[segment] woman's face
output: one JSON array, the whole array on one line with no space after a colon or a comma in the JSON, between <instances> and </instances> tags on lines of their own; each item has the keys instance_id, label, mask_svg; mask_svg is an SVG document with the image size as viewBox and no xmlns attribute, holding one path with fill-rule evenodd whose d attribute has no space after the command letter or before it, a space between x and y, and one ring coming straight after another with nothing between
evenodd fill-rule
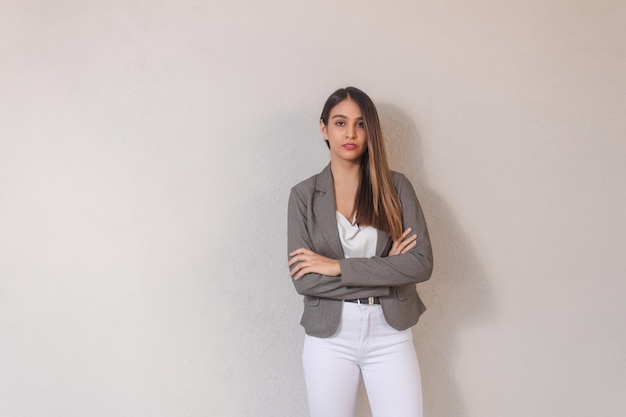
<instances>
[{"instance_id":1,"label":"woman's face","mask_svg":"<svg viewBox=\"0 0 626 417\"><path fill-rule=\"evenodd\" d=\"M327 126L320 120L320 129L324 139L328 141L331 153L331 160L338 158L350 162L359 163L361 157L367 148L367 143L365 125L361 110L358 104L350 98L346 98L333 107L330 112Z\"/></svg>"}]
</instances>

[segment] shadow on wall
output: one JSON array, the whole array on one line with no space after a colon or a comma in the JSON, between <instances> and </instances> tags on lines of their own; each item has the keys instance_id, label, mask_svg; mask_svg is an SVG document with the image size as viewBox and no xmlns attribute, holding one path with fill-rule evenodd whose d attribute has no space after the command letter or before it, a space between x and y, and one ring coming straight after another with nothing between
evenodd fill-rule
<instances>
[{"instance_id":1,"label":"shadow on wall","mask_svg":"<svg viewBox=\"0 0 626 417\"><path fill-rule=\"evenodd\" d=\"M418 290L428 309L414 329L414 339L421 367L424 401L424 414L431 417L461 417L468 414L464 407L463 394L464 390L455 379L455 360L460 355L459 336L463 329L474 326L493 317L494 304L486 277L469 238L465 234L454 213L437 192L428 188L423 168L423 159L418 131L413 120L400 109L391 105L384 104L378 106L392 168L402 172L411 180L426 216L434 253L435 267L431 280L418 285Z\"/></svg>"}]
</instances>

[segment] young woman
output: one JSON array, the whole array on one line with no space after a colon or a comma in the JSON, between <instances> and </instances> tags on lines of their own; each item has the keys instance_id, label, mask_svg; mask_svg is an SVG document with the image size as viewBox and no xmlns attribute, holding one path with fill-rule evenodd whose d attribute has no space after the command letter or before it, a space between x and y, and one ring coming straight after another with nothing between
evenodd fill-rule
<instances>
[{"instance_id":1,"label":"young woman","mask_svg":"<svg viewBox=\"0 0 626 417\"><path fill-rule=\"evenodd\" d=\"M334 92L325 103L320 120L320 130L330 150L330 163L323 171L291 188L288 210L288 265L297 292L304 295L304 311L301 322L306 333L302 358L311 417L353 417L359 380L362 375L374 417L422 417L422 399L419 367L413 345L411 329L425 309L416 291L415 284L429 279L432 269L432 252L424 217L412 186L405 176L389 170L378 114L372 100L359 89L348 87Z\"/></svg>"}]
</instances>

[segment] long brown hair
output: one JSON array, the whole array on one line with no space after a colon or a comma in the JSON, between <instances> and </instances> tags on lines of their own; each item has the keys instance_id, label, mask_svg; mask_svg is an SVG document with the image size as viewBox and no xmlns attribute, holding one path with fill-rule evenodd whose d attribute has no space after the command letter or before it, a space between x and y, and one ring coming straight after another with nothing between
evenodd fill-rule
<instances>
[{"instance_id":1,"label":"long brown hair","mask_svg":"<svg viewBox=\"0 0 626 417\"><path fill-rule=\"evenodd\" d=\"M402 233L402 210L399 198L393 183L390 169L388 164L384 141L377 110L373 102L367 94L354 87L346 87L335 91L327 100L322 110L321 121L327 126L331 110L340 102L348 98L354 100L359 106L363 114L367 141L367 149L361 157L360 166L360 181L355 203L356 211L356 223L362 226L371 226L386 232L394 239L398 238Z\"/></svg>"}]
</instances>

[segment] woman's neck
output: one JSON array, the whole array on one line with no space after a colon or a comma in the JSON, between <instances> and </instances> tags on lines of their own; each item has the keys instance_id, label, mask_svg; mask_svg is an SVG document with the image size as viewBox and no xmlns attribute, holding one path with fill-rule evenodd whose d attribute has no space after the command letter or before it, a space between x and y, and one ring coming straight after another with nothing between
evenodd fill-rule
<instances>
[{"instance_id":1,"label":"woman's neck","mask_svg":"<svg viewBox=\"0 0 626 417\"><path fill-rule=\"evenodd\" d=\"M340 183L352 183L356 181L358 183L360 180L360 163L351 162L345 161L337 161L332 159L330 164L331 170L335 184L339 182Z\"/></svg>"}]
</instances>

